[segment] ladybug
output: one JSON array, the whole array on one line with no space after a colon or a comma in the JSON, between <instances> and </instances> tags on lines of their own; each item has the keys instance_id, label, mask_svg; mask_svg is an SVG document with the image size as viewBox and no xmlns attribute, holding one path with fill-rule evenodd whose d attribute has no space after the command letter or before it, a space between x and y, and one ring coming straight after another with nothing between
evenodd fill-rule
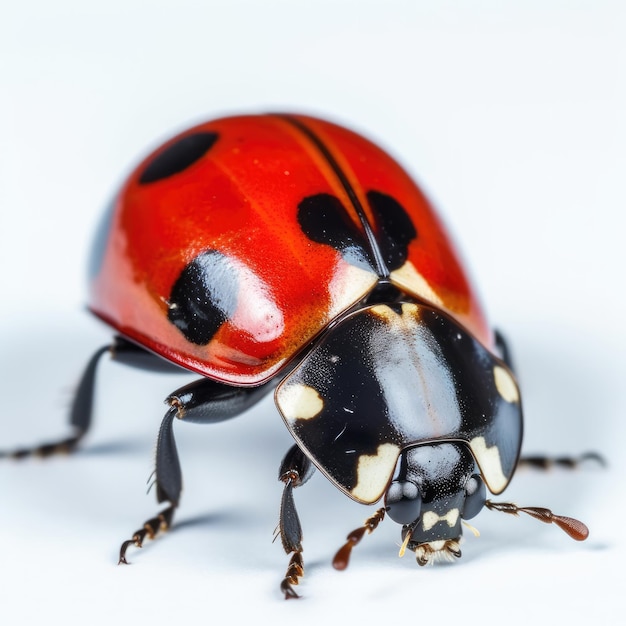
<instances>
[{"instance_id":1,"label":"ladybug","mask_svg":"<svg viewBox=\"0 0 626 626\"><path fill-rule=\"evenodd\" d=\"M121 545L120 562L125 564L127 551L170 526L181 496L182 478L173 432L174 422L214 423L240 415L272 391L280 414L295 441L280 465L279 478L284 484L277 532L290 559L281 589L286 598L299 597L294 589L303 575L302 534L292 491L306 482L315 468L348 497L367 506L383 501L376 513L349 535L332 564L344 570L352 548L387 516L402 526L402 553L413 550L419 565L461 556L462 523L486 508L512 514L525 513L547 523L554 523L578 541L589 534L583 523L538 507L522 507L486 498L505 491L518 465L522 438L522 414L520 393L504 341L492 331L447 232L421 190L391 157L364 137L333 123L301 115L271 114L229 117L201 124L167 141L134 170L105 215L97 236L90 271L89 310L116 331L113 343L98 350L87 365L70 414L74 435L60 442L14 452L12 456L45 455L75 448L90 426L97 365L104 353L130 365L164 371L185 369L201 377L171 394L159 432L156 457L156 496L166 507Z\"/></svg>"}]
</instances>

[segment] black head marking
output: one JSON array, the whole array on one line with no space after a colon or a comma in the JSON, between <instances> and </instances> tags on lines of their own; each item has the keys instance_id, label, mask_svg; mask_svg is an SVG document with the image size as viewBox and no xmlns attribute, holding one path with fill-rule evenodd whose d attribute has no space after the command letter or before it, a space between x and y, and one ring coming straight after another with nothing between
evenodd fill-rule
<instances>
[{"instance_id":1,"label":"black head marking","mask_svg":"<svg viewBox=\"0 0 626 626\"><path fill-rule=\"evenodd\" d=\"M408 244L417 237L417 231L407 212L392 196L371 189L367 194L367 198L375 218L374 230L379 248L389 271L399 269L406 261L408 257Z\"/></svg>"},{"instance_id":2,"label":"black head marking","mask_svg":"<svg viewBox=\"0 0 626 626\"><path fill-rule=\"evenodd\" d=\"M186 266L173 286L169 301L168 319L177 327L190 342L199 345L207 345L223 323L231 317L236 309L238 280L236 270L226 256L215 250L210 250L201 254Z\"/></svg>"},{"instance_id":3,"label":"black head marking","mask_svg":"<svg viewBox=\"0 0 626 626\"><path fill-rule=\"evenodd\" d=\"M203 157L210 148L214 145L218 138L218 134L213 132L198 132L194 134L184 136L161 152L146 166L139 179L139 184L146 184L155 182L181 172Z\"/></svg>"},{"instance_id":4,"label":"black head marking","mask_svg":"<svg viewBox=\"0 0 626 626\"><path fill-rule=\"evenodd\" d=\"M304 198L298 206L298 221L305 235L314 242L327 245L340 252L347 262L353 265L365 268L371 271L373 264L370 258L367 242L363 234L352 220L340 200L335 196L324 193Z\"/></svg>"}]
</instances>

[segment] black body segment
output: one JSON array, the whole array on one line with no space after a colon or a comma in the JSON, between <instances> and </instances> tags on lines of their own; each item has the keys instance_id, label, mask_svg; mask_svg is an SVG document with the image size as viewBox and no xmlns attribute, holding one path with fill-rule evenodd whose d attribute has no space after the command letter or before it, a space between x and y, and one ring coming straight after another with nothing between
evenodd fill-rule
<instances>
[{"instance_id":1,"label":"black body segment","mask_svg":"<svg viewBox=\"0 0 626 626\"><path fill-rule=\"evenodd\" d=\"M429 307L410 302L366 307L346 317L304 359L277 389L276 400L287 426L296 440L325 475L347 495L360 502L374 503L382 496L393 474L400 452L408 447L427 442L460 441L469 446L491 491L498 494L506 487L513 473L521 447L522 421L518 388L507 367L447 316Z\"/></svg>"}]
</instances>

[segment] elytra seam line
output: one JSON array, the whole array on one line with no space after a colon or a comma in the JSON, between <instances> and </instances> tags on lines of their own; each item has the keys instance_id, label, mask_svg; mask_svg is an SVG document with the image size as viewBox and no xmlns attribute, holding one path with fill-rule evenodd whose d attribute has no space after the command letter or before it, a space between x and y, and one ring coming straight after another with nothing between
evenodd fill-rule
<instances>
[{"instance_id":1,"label":"elytra seam line","mask_svg":"<svg viewBox=\"0 0 626 626\"><path fill-rule=\"evenodd\" d=\"M330 166L349 198L358 216L367 239L376 267L377 272L381 278L388 278L390 273L383 258L374 233L365 213L364 209L353 187L345 173L341 168L328 148L317 134L301 121L291 116L282 114L276 115L290 123L306 136L316 147Z\"/></svg>"}]
</instances>

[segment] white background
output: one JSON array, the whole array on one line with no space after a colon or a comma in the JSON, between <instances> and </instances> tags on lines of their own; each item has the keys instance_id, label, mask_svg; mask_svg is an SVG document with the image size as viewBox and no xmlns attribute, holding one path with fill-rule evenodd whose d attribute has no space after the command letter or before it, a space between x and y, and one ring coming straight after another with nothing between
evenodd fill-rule
<instances>
[{"instance_id":1,"label":"white background","mask_svg":"<svg viewBox=\"0 0 626 626\"><path fill-rule=\"evenodd\" d=\"M609 459L610 469L518 473L504 497L524 505L544 505L587 521L591 539L578 545L555 528L486 511L473 521L483 536L466 536L463 559L453 564L419 569L411 556L396 558L399 529L388 521L358 547L349 570L338 574L329 565L333 553L370 511L343 498L318 475L296 495L304 528L306 573L300 602L283 602L277 587L288 560L271 540L281 491L275 472L290 439L269 401L240 419L211 427L176 425L186 485L175 531L140 550L130 550L131 567L116 566L117 546L158 508L143 486L152 468L153 443L163 410L162 397L186 380L140 373L106 361L101 367L96 425L83 450L73 458L0 464L0 606L5 623L128 624L243 623L269 617L277 623L317 624L330 620L484 624L561 623L573 617L606 624L622 614L620 572L624 554L625 413L624 174L626 167L626 14L621 3L602 0L448 1L118 1L42 1L3 3L0 12L0 449L66 434L64 416L75 380L91 352L108 340L108 331L84 313L86 260L98 215L129 168L164 137L202 119L239 111L300 110L341 121L383 143L417 177L442 213L460 245L493 320L509 336L521 375L526 413L526 451L565 454L597 449Z\"/></svg>"}]
</instances>

